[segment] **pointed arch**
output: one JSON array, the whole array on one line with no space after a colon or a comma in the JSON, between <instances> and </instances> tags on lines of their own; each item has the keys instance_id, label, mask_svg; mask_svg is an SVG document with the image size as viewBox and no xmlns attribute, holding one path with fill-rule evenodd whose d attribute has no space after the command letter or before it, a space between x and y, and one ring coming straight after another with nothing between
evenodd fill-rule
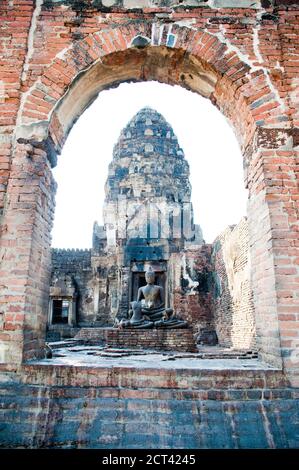
<instances>
[{"instance_id":1,"label":"pointed arch","mask_svg":"<svg viewBox=\"0 0 299 470\"><path fill-rule=\"evenodd\" d=\"M229 120L243 150L251 140L257 126L267 126L273 117L268 111L275 108L276 117L282 122L287 119L283 104L271 89L271 84L263 67L255 67L248 57L244 56L217 35L203 30L188 27L177 24L163 25L163 34L157 34L157 24L144 21L137 21L126 25L116 25L99 32L92 33L61 51L27 92L22 104L20 119L20 125L17 136L25 139L36 138L41 141L48 137L54 146L55 151L59 153L73 124L97 96L100 91L114 87L123 82L154 80L164 83L181 86L198 93L211 100ZM139 37L146 38L145 45L141 47L134 45Z\"/></svg>"}]
</instances>

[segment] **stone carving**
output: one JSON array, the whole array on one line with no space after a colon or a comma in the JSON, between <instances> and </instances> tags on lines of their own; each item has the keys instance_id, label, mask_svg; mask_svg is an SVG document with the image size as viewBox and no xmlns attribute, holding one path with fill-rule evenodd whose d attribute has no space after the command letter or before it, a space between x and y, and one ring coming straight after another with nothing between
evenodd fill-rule
<instances>
[{"instance_id":1,"label":"stone carving","mask_svg":"<svg viewBox=\"0 0 299 470\"><path fill-rule=\"evenodd\" d=\"M115 325L120 328L185 328L189 326L186 321L182 320L175 316L172 309L165 307L163 299L164 299L163 288L154 284L155 280L155 272L150 268L145 274L146 286L140 287L138 291L137 301L131 302L132 309L129 313L131 316L129 320L122 320Z\"/></svg>"}]
</instances>

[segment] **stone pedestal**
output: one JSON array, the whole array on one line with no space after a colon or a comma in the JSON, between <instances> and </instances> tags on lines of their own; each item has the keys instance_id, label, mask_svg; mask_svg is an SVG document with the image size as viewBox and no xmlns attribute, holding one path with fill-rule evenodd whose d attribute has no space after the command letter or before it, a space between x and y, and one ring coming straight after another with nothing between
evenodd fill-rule
<instances>
[{"instance_id":1,"label":"stone pedestal","mask_svg":"<svg viewBox=\"0 0 299 470\"><path fill-rule=\"evenodd\" d=\"M186 328L188 329L144 329L132 330L128 329L124 330L112 329L107 330L106 334L107 346L117 348L134 348L168 351L197 352L197 348L195 342L192 329Z\"/></svg>"}]
</instances>

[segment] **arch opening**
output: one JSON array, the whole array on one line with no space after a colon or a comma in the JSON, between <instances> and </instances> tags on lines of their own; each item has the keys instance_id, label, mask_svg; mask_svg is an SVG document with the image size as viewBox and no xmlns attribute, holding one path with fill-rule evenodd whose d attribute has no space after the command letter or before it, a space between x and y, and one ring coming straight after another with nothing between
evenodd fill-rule
<instances>
[{"instance_id":1,"label":"arch opening","mask_svg":"<svg viewBox=\"0 0 299 470\"><path fill-rule=\"evenodd\" d=\"M149 105L163 115L169 123L174 126L174 135L172 129L164 130L160 138L162 146L164 138L171 143L173 137L183 147L178 152L178 157L184 154L190 166L190 175L192 190L192 199L195 219L195 223L199 223L203 231L205 247L198 250L207 250L206 256L209 260L208 251L214 249L214 240L231 223L237 223L246 212L245 203L242 211L235 218L230 214L230 221L221 225L219 220L224 213L229 211L224 203L227 186L231 189L234 183L234 179L230 173L234 171L234 164L240 163L240 167L235 170L235 179L239 180L239 192L237 191L231 196L229 206L236 204L237 198L241 199L241 189L245 193L242 173L240 152L232 132L229 138L235 142L235 148L232 144L229 150L224 151L223 147L229 141L228 134L231 130L217 109L213 108L210 102L180 87L175 88L155 82L140 84L123 84L116 90L103 91L87 112L89 119L84 126L84 130L88 132L87 136L82 135L82 142L74 140L73 147L68 152L68 157L71 164L69 170L65 170L65 178L70 179L75 163L73 153L81 147L83 162L78 154L78 181L74 195L70 196L71 204L74 208L67 217L61 212L60 219L61 223L66 219L64 223L71 233L78 234L77 240L79 240L79 233L89 210L87 198L84 191L80 196L78 189L85 177L89 179L86 190L91 192L91 182L88 176L91 172L91 178L94 182L94 188L99 193L100 174L104 175L101 180L101 185L104 186L108 171L108 163L111 174L112 154L112 145L107 152L105 166L100 169L100 165L95 165L95 169L90 168L91 160L85 154L89 152L94 153L94 161L104 159L105 147L105 136L113 125L118 129L113 140L114 145L122 128L122 139L128 140L130 146L135 132L134 122L131 122L132 116L145 105ZM207 268L204 258L200 256L196 262L198 266L194 268L194 261L187 255L187 269L192 269L184 281L183 277L181 282L187 284L184 288L186 292L180 300L175 299L171 302L180 302L180 306L176 308L182 312L183 304L186 311L182 313L188 315L188 306L186 301L189 283L199 284L199 278L201 287L194 292L198 298L193 307L194 311L192 321L198 334L200 330L212 329L211 323L215 324L218 331L219 343L223 346L243 347L254 349L254 320L248 330L248 320L244 314L242 334L237 323L241 324L243 320L237 318L240 307L237 303L244 294L243 290L239 292L239 298L232 301L233 285L230 292L228 287L227 266L228 261L223 262L222 248L217 257L217 269L221 261L223 265L221 277L222 281L222 300L219 295L215 301L207 299L215 290L212 270ZM112 319L107 310L106 316L101 312L106 308L98 298L104 298L107 292L106 280L101 281L103 285L97 292L93 292L92 279L82 282L80 271L72 268L73 261L66 261L65 266L69 265L77 279L82 300L82 292L87 290L86 284L90 284L88 303L80 300L78 311L79 325L86 325L87 320L91 327L100 321L102 325L110 326ZM149 117L144 124L144 141L150 142L151 152L157 143L152 144L158 125L152 126L152 121ZM149 168L148 164L139 170L139 164L136 159L137 166L127 163L129 173L134 173L134 179L141 176L142 171L145 167L147 175ZM230 282L235 283L234 276L241 276L244 282L249 284L248 274L243 267L231 273ZM132 199L132 181L127 181L121 190L121 198ZM247 317L252 319L253 313L253 307L249 300L242 299L242 310L247 312ZM218 139L223 141L216 151L209 148L214 137L213 133L217 132ZM179 187L175 188L175 176L173 184L166 190L172 194L174 204L178 197ZM97 262L94 251L98 249L93 246L92 251L92 265L99 264L98 269L103 270L103 260ZM198 320L204 315L200 310L205 303L206 316L210 316L208 327L203 322ZM177 257L176 261L178 265L182 264L182 269L186 272L186 258ZM157 221L157 226L152 225L152 230L161 236L161 221ZM158 163L158 156L150 166L150 174L155 173L155 168ZM62 272L64 268L54 255L54 264ZM144 247L140 246L136 257L145 256ZM140 217L135 214L131 223L131 232L133 227ZM228 230L225 236L226 245L232 244ZM90 222L87 236L91 239L93 218ZM68 139L74 136L83 116L76 125ZM244 256L247 264L247 253L239 253L240 249L237 244L237 256ZM174 116L177 114L184 115L184 124ZM144 157L144 163L153 162L147 153ZM70 228L74 218L78 218L77 227ZM66 243L65 248L78 247L78 244ZM151 219L156 209L151 206L151 212L147 216ZM97 199L96 215L98 216L100 207L99 200ZM217 124L219 128L222 120L223 122L222 134L218 132ZM114 116L115 111L118 115L123 114L127 117L120 120L119 116ZM168 161L165 156L164 173L167 169ZM146 218L146 212L142 206L142 219ZM197 141L197 145L187 146L193 140ZM98 117L102 113L104 117L103 121L98 121ZM209 127L213 130L208 139L207 135ZM90 140L93 133L96 137L91 145ZM121 296L122 288L120 284L117 289ZM157 252L154 247L151 256L155 256ZM63 251L59 250L60 260L63 256ZM205 186L204 190L197 191L200 186ZM114 280L111 281L108 290L112 288ZM93 127L93 120L97 120L97 125ZM127 300L133 300L127 292ZM88 142L87 149L84 143L85 138ZM219 226L212 229L213 222ZM133 236L128 230L128 239ZM108 105L112 107L113 113L108 109ZM205 125L200 124L202 120L206 120ZM203 163L210 159L210 165ZM223 301L225 295L230 301ZM89 247L89 239L84 248ZM225 243L219 240L217 245ZM94 199L90 202L95 207ZM193 134L188 128L193 128ZM235 151L235 156L229 153ZM226 178L226 185L222 184ZM54 242L54 246L61 246ZM208 118L209 112L213 115ZM222 158L217 158L223 153ZM222 194L220 199L217 194ZM133 106L134 96L136 100ZM134 151L138 153L138 147ZM98 176L92 179L92 175ZM64 184L63 178L60 184ZM112 303L109 309L113 309ZM121 146L120 141L116 144ZM206 234L209 238L207 243ZM176 129L180 130L179 135ZM188 105L183 103L188 101ZM100 220L100 225L104 224ZM151 244L148 240L147 245Z\"/></svg>"}]
</instances>

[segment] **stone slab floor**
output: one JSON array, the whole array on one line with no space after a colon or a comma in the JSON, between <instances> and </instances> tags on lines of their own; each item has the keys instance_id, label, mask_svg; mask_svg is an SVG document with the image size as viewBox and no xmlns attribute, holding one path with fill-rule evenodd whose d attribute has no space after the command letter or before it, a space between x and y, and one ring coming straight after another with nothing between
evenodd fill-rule
<instances>
[{"instance_id":1,"label":"stone slab floor","mask_svg":"<svg viewBox=\"0 0 299 470\"><path fill-rule=\"evenodd\" d=\"M271 366L259 360L255 357L242 357L242 353L235 351L226 350L219 348L208 348L200 350L198 353L190 353L160 352L147 350L106 348L102 346L94 346L78 345L65 347L62 341L62 345L56 344L54 349L52 358L31 361L27 364L47 365L83 366L98 367L124 367L166 369L204 369L215 370L234 369L275 370Z\"/></svg>"}]
</instances>

